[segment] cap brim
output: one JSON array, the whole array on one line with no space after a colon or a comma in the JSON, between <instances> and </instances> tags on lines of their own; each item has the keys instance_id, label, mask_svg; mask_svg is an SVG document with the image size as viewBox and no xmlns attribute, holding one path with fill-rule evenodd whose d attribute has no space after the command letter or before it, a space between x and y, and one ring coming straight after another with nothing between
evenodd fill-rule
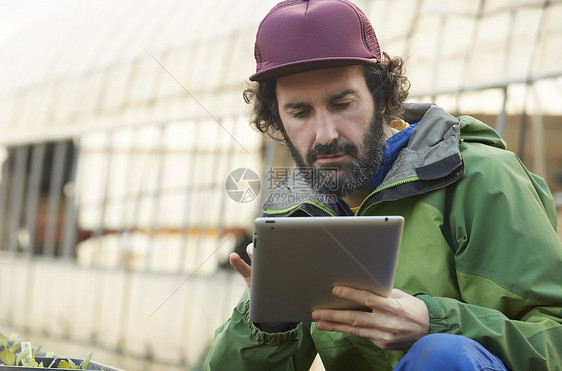
<instances>
[{"instance_id":1,"label":"cap brim","mask_svg":"<svg viewBox=\"0 0 562 371\"><path fill-rule=\"evenodd\" d=\"M375 58L355 58L351 57L339 58L330 57L328 58L324 58L288 63L269 68L266 68L254 74L249 77L250 80L259 82L299 73L319 69L334 67L363 64L374 64L380 62Z\"/></svg>"}]
</instances>

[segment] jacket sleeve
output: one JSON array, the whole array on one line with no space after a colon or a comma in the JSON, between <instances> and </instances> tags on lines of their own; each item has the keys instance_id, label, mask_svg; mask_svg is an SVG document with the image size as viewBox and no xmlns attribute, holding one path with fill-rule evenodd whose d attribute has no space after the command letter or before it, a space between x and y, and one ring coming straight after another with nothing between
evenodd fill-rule
<instances>
[{"instance_id":1,"label":"jacket sleeve","mask_svg":"<svg viewBox=\"0 0 562 371\"><path fill-rule=\"evenodd\" d=\"M255 370L308 370L317 354L310 336L310 323L300 323L293 329L286 332L276 333L269 333L259 330L249 319L249 300L246 290L244 295L233 311L231 318L216 330L214 340L205 363L205 370L246 370L250 371Z\"/></svg>"},{"instance_id":2,"label":"jacket sleeve","mask_svg":"<svg viewBox=\"0 0 562 371\"><path fill-rule=\"evenodd\" d=\"M556 231L556 213L552 198L544 181L529 172L513 153L501 149L491 153L479 144L463 144L467 174L451 189L450 210L447 229L454 254L456 275L462 300L418 295L429 307L431 319L430 332L443 332L460 334L476 340L501 359L509 370L558 370L562 364L562 245Z\"/></svg>"}]
</instances>

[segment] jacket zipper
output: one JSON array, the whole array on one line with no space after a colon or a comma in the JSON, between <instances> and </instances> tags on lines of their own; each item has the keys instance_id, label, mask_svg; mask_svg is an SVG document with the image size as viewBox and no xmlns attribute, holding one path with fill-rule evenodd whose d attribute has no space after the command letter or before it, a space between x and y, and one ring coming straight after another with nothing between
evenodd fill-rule
<instances>
[{"instance_id":1,"label":"jacket zipper","mask_svg":"<svg viewBox=\"0 0 562 371\"><path fill-rule=\"evenodd\" d=\"M279 210L275 210L275 212L271 212L271 210L265 210L265 213L271 215L287 213L297 209L302 205L307 204L316 207L331 216L337 216L337 215L334 211L320 203L315 202L311 202L305 201L307 202L302 202L294 206L287 208ZM313 216L311 214L302 209L301 208L302 211L311 216Z\"/></svg>"},{"instance_id":2,"label":"jacket zipper","mask_svg":"<svg viewBox=\"0 0 562 371\"><path fill-rule=\"evenodd\" d=\"M317 207L331 216L337 216L337 215L334 211L320 203L312 202L304 202L300 204L302 204L306 203ZM303 210L304 212L308 214L305 210ZM309 214L311 217L312 215Z\"/></svg>"},{"instance_id":3,"label":"jacket zipper","mask_svg":"<svg viewBox=\"0 0 562 371\"><path fill-rule=\"evenodd\" d=\"M417 176L413 176L413 177L406 178L392 183L390 183L382 187L376 189L366 197L360 205L358 210L357 211L356 216L360 216L361 215L365 205L369 200L371 197L380 192L393 187L404 184L420 180L421 179ZM379 202L373 203L373 205L377 203L380 203L380 200Z\"/></svg>"}]
</instances>

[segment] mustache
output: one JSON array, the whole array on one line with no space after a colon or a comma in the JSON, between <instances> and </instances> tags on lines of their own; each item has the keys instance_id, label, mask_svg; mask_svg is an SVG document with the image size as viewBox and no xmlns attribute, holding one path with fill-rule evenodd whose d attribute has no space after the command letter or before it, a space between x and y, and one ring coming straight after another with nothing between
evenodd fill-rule
<instances>
[{"instance_id":1,"label":"mustache","mask_svg":"<svg viewBox=\"0 0 562 371\"><path fill-rule=\"evenodd\" d=\"M357 155L358 151L357 147L353 143L349 142L343 142L336 140L327 145L323 145L319 144L314 145L307 155L307 160L310 164L320 156L323 156L335 154L348 154L353 156Z\"/></svg>"}]
</instances>

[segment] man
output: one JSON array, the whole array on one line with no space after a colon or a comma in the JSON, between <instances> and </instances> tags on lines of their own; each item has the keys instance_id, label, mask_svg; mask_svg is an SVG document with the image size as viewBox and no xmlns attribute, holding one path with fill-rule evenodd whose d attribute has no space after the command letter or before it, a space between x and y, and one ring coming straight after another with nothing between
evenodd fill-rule
<instances>
[{"instance_id":1,"label":"man","mask_svg":"<svg viewBox=\"0 0 562 371\"><path fill-rule=\"evenodd\" d=\"M435 105L423 104L405 105L409 84L403 73L403 60L381 54L374 30L362 11L346 0L288 0L277 5L260 23L255 46L256 73L249 78L256 82L244 95L253 108L252 122L260 131L285 141L295 162L295 173L279 184L275 191L299 197L279 197L266 203L263 214L292 216L369 215L403 215L405 222L394 287L389 298L348 287L334 287L333 294L372 309L368 312L323 309L312 312L314 323L282 324L254 324L248 318L249 301L246 292L230 319L218 329L207 360L207 368L225 370L307 370L318 351L326 370L547 370L562 369L562 246L556 232L556 213L550 192L542 179L528 172L495 131L471 117L454 118ZM338 187L335 191L308 175L307 169L334 169ZM250 285L251 268L234 253L230 262ZM290 180L301 177L310 187L294 187ZM334 195L337 201L321 203L319 195Z\"/></svg>"}]
</instances>

